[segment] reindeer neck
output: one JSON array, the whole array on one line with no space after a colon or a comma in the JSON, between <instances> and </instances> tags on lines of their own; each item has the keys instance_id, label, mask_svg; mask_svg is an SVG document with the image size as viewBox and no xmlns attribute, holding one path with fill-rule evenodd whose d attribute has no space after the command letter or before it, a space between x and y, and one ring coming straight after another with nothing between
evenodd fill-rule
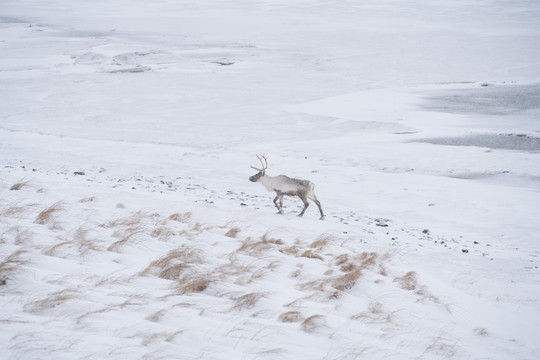
<instances>
[{"instance_id":1,"label":"reindeer neck","mask_svg":"<svg viewBox=\"0 0 540 360\"><path fill-rule=\"evenodd\" d=\"M269 191L275 191L279 186L280 181L278 180L279 176L275 176L265 175L259 179L259 182Z\"/></svg>"}]
</instances>

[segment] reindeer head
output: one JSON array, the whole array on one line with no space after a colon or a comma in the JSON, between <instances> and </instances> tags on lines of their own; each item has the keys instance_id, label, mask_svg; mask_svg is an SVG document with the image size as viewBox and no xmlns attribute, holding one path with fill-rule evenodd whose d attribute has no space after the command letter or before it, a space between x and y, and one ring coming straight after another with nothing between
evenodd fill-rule
<instances>
[{"instance_id":1,"label":"reindeer head","mask_svg":"<svg viewBox=\"0 0 540 360\"><path fill-rule=\"evenodd\" d=\"M258 173L250 177L249 180L253 182L257 182L259 179L265 175L265 171L267 168L267 157L264 155L256 155L260 162L261 162L262 168L260 169L253 166L250 167L258 171ZM264 159L264 164L263 162Z\"/></svg>"}]
</instances>

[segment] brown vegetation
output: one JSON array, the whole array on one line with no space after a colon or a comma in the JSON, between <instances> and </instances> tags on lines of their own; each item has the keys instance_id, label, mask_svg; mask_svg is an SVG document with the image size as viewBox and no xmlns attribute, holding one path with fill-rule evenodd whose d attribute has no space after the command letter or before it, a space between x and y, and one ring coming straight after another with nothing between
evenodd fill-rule
<instances>
[{"instance_id":1,"label":"brown vegetation","mask_svg":"<svg viewBox=\"0 0 540 360\"><path fill-rule=\"evenodd\" d=\"M202 255L200 250L190 247L185 246L171 251L170 251L164 256L150 263L141 273L141 275L151 274L163 279L170 280L177 280L183 272L194 264L202 262Z\"/></svg>"},{"instance_id":2,"label":"brown vegetation","mask_svg":"<svg viewBox=\"0 0 540 360\"><path fill-rule=\"evenodd\" d=\"M362 274L361 270L357 269L355 270L350 272L344 275L337 278L333 281L332 286L333 287L338 290L343 291L349 290L353 288L356 283L358 279Z\"/></svg>"},{"instance_id":3,"label":"brown vegetation","mask_svg":"<svg viewBox=\"0 0 540 360\"><path fill-rule=\"evenodd\" d=\"M34 221L35 223L43 225L44 224L49 223L52 219L53 215L59 211L63 210L64 208L61 202L57 202L40 212Z\"/></svg>"},{"instance_id":4,"label":"brown vegetation","mask_svg":"<svg viewBox=\"0 0 540 360\"><path fill-rule=\"evenodd\" d=\"M303 330L307 332L312 332L325 324L325 317L322 315L312 315L304 320L301 324L302 331Z\"/></svg>"},{"instance_id":5,"label":"brown vegetation","mask_svg":"<svg viewBox=\"0 0 540 360\"><path fill-rule=\"evenodd\" d=\"M22 259L21 255L25 253L25 250L19 249L10 254L5 260L0 263L0 285L5 285L9 276L16 271L21 270L21 266L27 263L27 260Z\"/></svg>"},{"instance_id":6,"label":"brown vegetation","mask_svg":"<svg viewBox=\"0 0 540 360\"><path fill-rule=\"evenodd\" d=\"M317 254L312 250L305 250L300 256L300 257L304 257L314 259L323 260L323 258L321 255Z\"/></svg>"},{"instance_id":7,"label":"brown vegetation","mask_svg":"<svg viewBox=\"0 0 540 360\"><path fill-rule=\"evenodd\" d=\"M242 252L252 256L257 256L264 252L274 248L278 245L283 245L283 241L280 239L271 238L267 238L265 234L258 240L249 237L245 239L240 247L236 252Z\"/></svg>"},{"instance_id":8,"label":"brown vegetation","mask_svg":"<svg viewBox=\"0 0 540 360\"><path fill-rule=\"evenodd\" d=\"M65 289L53 293L43 299L35 301L25 305L25 310L34 313L41 313L45 311L59 306L69 300L76 298L81 294L76 290L69 289Z\"/></svg>"},{"instance_id":9,"label":"brown vegetation","mask_svg":"<svg viewBox=\"0 0 540 360\"><path fill-rule=\"evenodd\" d=\"M22 189L24 187L29 185L29 181L21 181L11 186L9 190L16 191Z\"/></svg>"},{"instance_id":10,"label":"brown vegetation","mask_svg":"<svg viewBox=\"0 0 540 360\"><path fill-rule=\"evenodd\" d=\"M309 245L310 248L322 249L327 246L332 239L333 238L329 235L324 234L320 236Z\"/></svg>"},{"instance_id":11,"label":"brown vegetation","mask_svg":"<svg viewBox=\"0 0 540 360\"><path fill-rule=\"evenodd\" d=\"M186 212L181 214L179 213L175 213L169 216L168 219L171 220L182 223L186 223L187 222L191 219L192 213L190 212Z\"/></svg>"},{"instance_id":12,"label":"brown vegetation","mask_svg":"<svg viewBox=\"0 0 540 360\"><path fill-rule=\"evenodd\" d=\"M228 237L232 238L236 238L238 234L240 231L240 229L236 227L233 227L225 233L225 236Z\"/></svg>"},{"instance_id":13,"label":"brown vegetation","mask_svg":"<svg viewBox=\"0 0 540 360\"><path fill-rule=\"evenodd\" d=\"M279 316L279 321L286 323L290 323L303 321L304 317L301 312L295 311L290 311L284 313Z\"/></svg>"},{"instance_id":14,"label":"brown vegetation","mask_svg":"<svg viewBox=\"0 0 540 360\"><path fill-rule=\"evenodd\" d=\"M235 304L232 309L237 310L241 310L248 309L254 307L259 300L263 297L264 297L264 294L260 293L251 293L240 296L232 298L235 302Z\"/></svg>"},{"instance_id":15,"label":"brown vegetation","mask_svg":"<svg viewBox=\"0 0 540 360\"><path fill-rule=\"evenodd\" d=\"M404 276L397 278L394 279L395 282L398 282L399 285L402 289L411 291L417 289L418 287L418 278L417 273L413 271L408 271Z\"/></svg>"},{"instance_id":16,"label":"brown vegetation","mask_svg":"<svg viewBox=\"0 0 540 360\"><path fill-rule=\"evenodd\" d=\"M186 276L177 281L176 288L177 292L181 295L185 294L201 292L205 290L213 281L212 277L208 274L199 274L195 275Z\"/></svg>"}]
</instances>

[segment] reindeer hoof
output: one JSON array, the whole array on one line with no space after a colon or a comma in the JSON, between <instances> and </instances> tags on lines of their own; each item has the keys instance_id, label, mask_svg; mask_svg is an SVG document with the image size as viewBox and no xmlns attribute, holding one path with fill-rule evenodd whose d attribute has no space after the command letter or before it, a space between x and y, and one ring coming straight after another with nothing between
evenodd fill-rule
<instances>
[{"instance_id":1,"label":"reindeer hoof","mask_svg":"<svg viewBox=\"0 0 540 360\"><path fill-rule=\"evenodd\" d=\"M325 218L325 216L321 216L319 220L324 220Z\"/></svg>"}]
</instances>

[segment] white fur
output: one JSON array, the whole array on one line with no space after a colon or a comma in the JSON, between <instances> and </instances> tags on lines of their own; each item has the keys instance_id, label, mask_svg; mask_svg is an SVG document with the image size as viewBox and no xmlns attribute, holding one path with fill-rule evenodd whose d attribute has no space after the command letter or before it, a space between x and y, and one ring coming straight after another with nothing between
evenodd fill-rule
<instances>
[{"instance_id":1,"label":"white fur","mask_svg":"<svg viewBox=\"0 0 540 360\"><path fill-rule=\"evenodd\" d=\"M295 192L303 190L307 193L309 198L311 193L314 187L314 184L306 180L308 186L306 187L300 184L296 181L287 176L283 175L274 176L264 175L258 180L269 192L275 191L279 191L284 193L291 192Z\"/></svg>"}]
</instances>

